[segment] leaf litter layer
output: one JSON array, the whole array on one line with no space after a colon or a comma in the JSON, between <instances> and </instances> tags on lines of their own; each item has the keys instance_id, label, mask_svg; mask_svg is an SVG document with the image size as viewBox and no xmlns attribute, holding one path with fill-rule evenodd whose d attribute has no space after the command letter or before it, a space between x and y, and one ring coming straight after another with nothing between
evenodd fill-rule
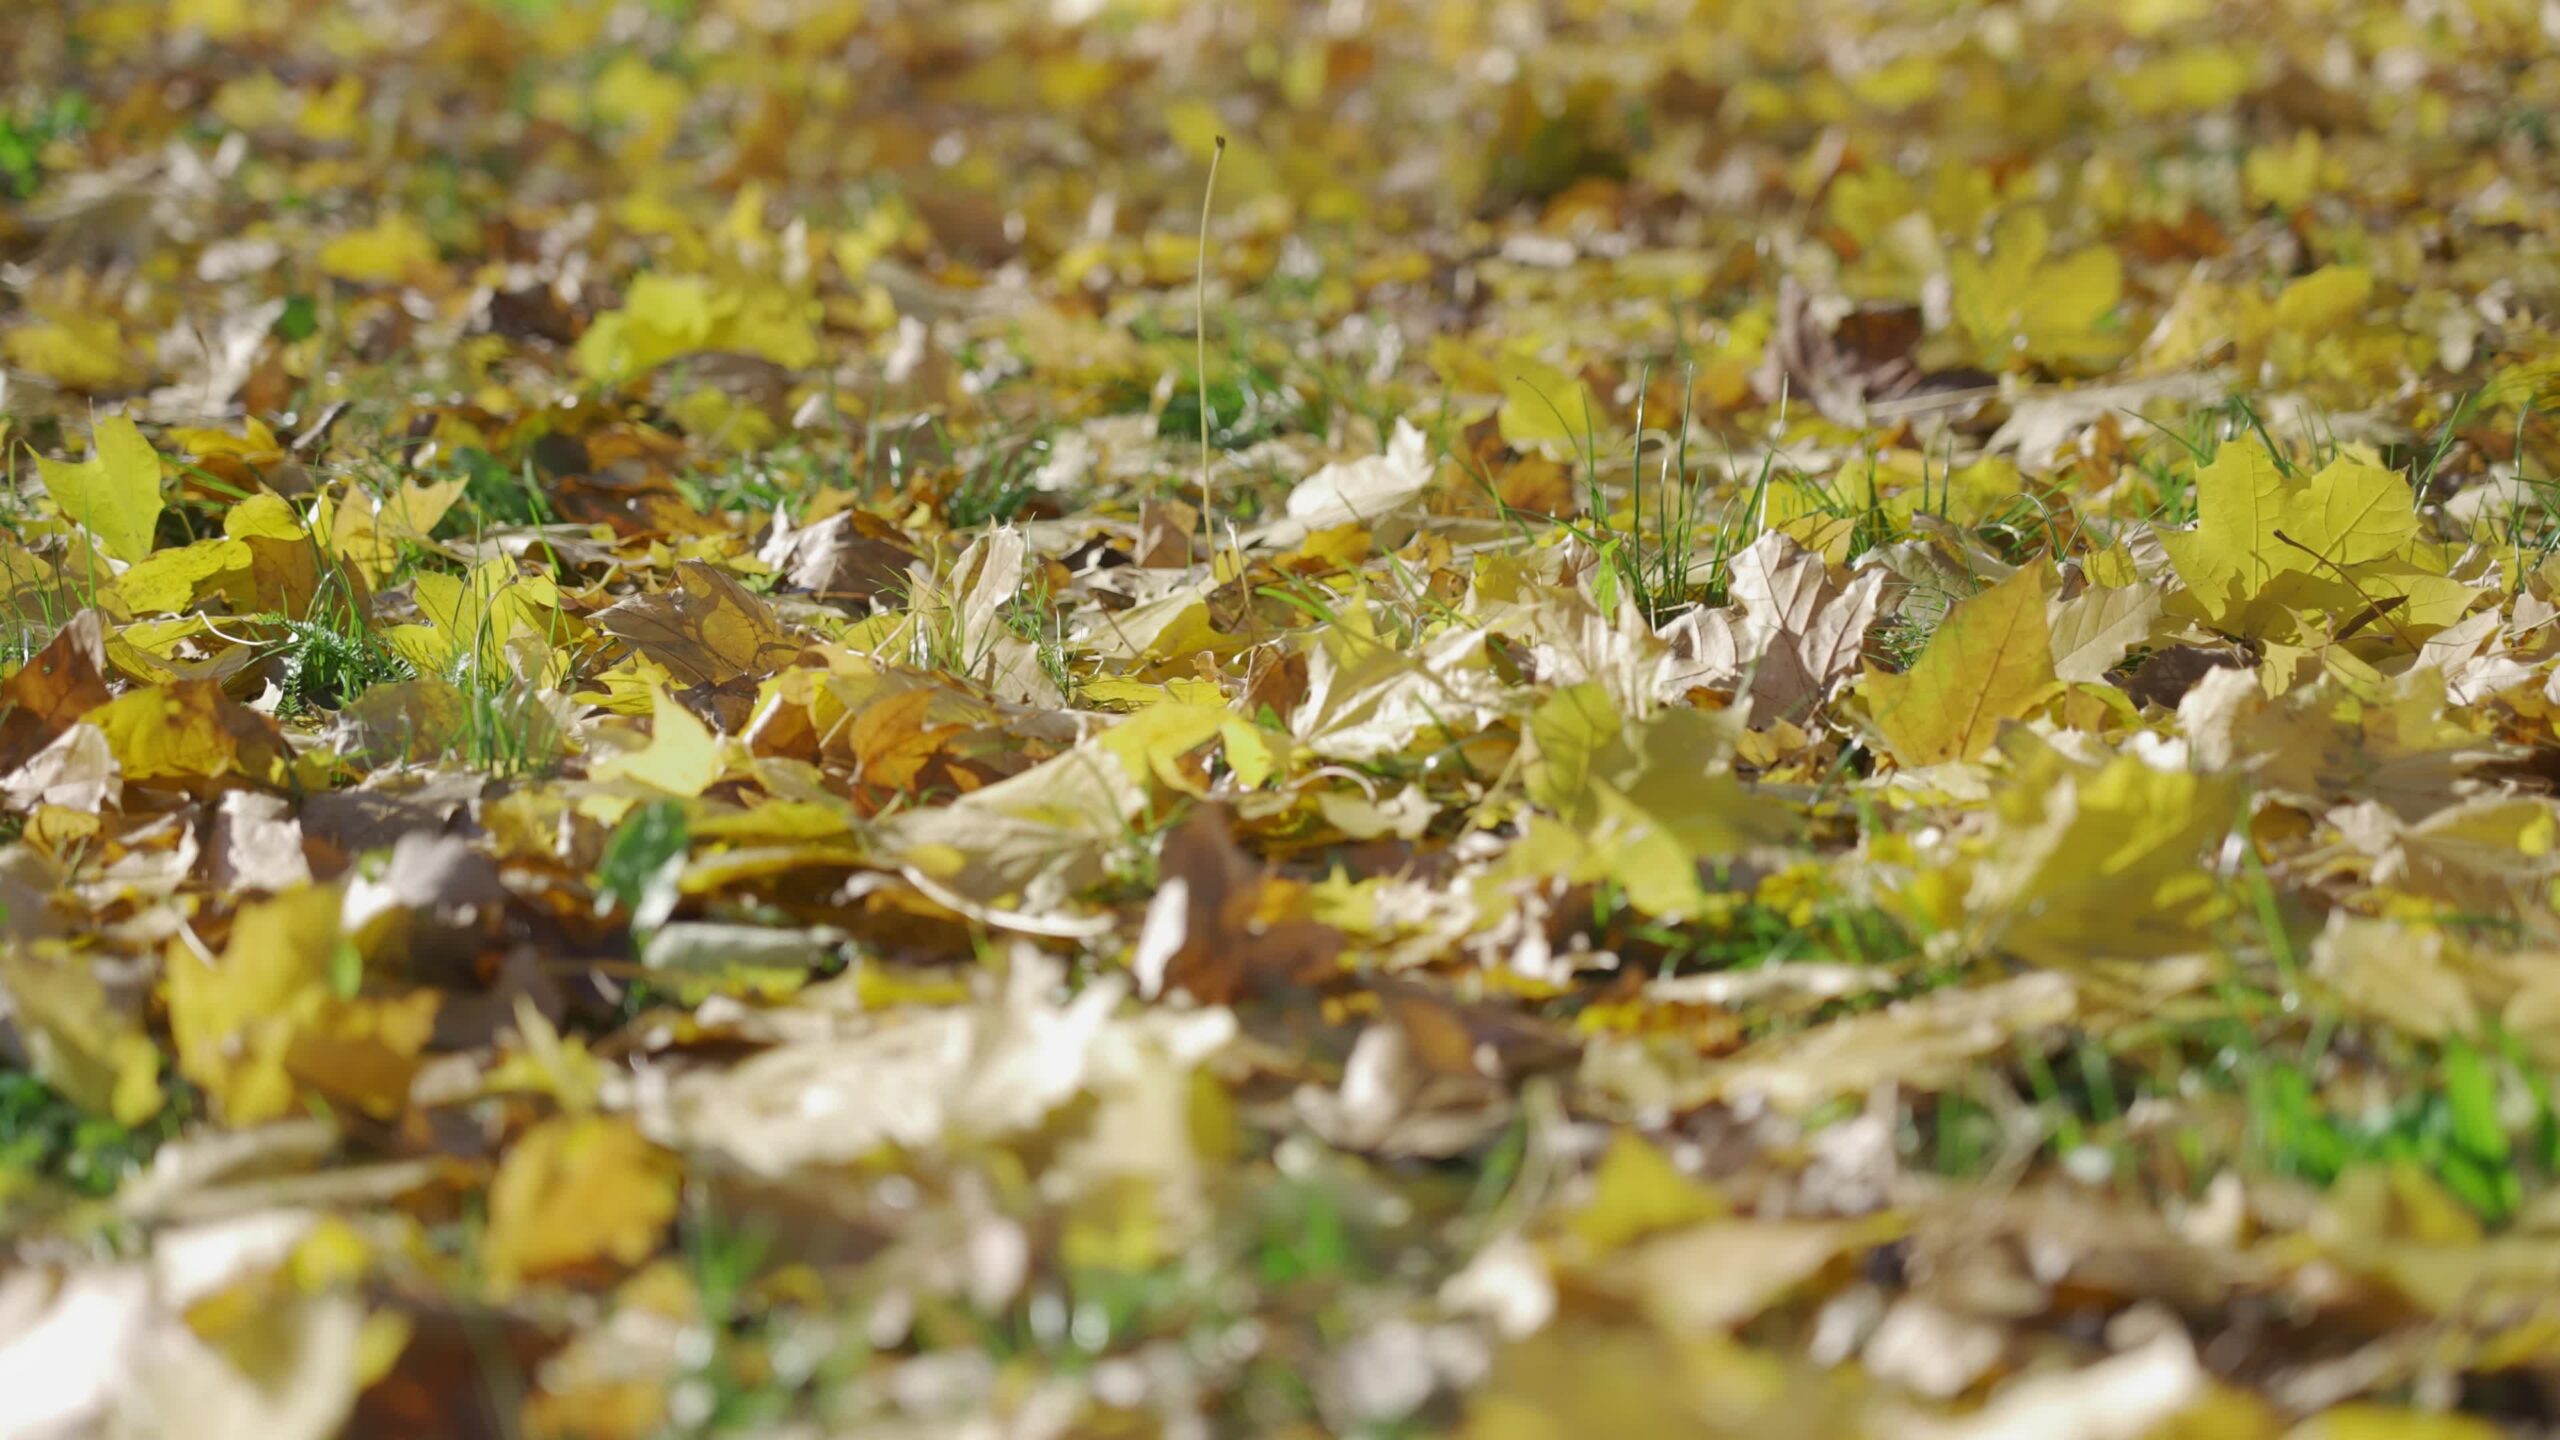
<instances>
[{"instance_id":1,"label":"leaf litter layer","mask_svg":"<svg viewBox=\"0 0 2560 1440\"><path fill-rule=\"evenodd\" d=\"M2522 0L2387 4L932 4L867 0L102 0L12 10L0 91L1 563L0 1434L91 1435L2496 1436L2553 1423L2560 1229L2560 738L2554 16Z\"/></svg>"}]
</instances>

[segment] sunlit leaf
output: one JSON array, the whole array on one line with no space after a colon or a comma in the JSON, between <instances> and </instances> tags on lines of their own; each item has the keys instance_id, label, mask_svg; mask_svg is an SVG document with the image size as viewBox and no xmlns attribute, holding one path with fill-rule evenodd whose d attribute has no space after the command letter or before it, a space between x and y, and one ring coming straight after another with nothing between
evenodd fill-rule
<instances>
[{"instance_id":1,"label":"sunlit leaf","mask_svg":"<svg viewBox=\"0 0 2560 1440\"><path fill-rule=\"evenodd\" d=\"M93 455L78 464L38 458L37 467L47 489L66 514L96 534L110 554L128 562L140 560L152 550L155 525L162 511L160 457L130 418L115 416L98 421L93 433Z\"/></svg>"}]
</instances>

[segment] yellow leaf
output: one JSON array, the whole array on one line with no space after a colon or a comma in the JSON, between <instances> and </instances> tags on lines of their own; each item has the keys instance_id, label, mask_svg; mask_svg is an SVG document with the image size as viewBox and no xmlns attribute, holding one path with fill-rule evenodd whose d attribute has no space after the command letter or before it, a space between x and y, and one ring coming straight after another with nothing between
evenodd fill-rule
<instances>
[{"instance_id":1,"label":"yellow leaf","mask_svg":"<svg viewBox=\"0 0 2560 1440\"><path fill-rule=\"evenodd\" d=\"M366 85L360 76L342 73L325 92L306 96L295 121L295 129L306 138L327 143L349 143L358 137L363 121L363 103L366 97Z\"/></svg>"},{"instance_id":2,"label":"yellow leaf","mask_svg":"<svg viewBox=\"0 0 2560 1440\"><path fill-rule=\"evenodd\" d=\"M1221 706L1168 701L1144 708L1099 737L1100 748L1116 756L1131 778L1143 786L1152 780L1174 790L1197 794L1205 792L1200 781L1185 772L1179 762L1188 753L1220 733L1233 714Z\"/></svg>"},{"instance_id":3,"label":"yellow leaf","mask_svg":"<svg viewBox=\"0 0 2560 1440\"><path fill-rule=\"evenodd\" d=\"M1498 413L1498 429L1505 442L1519 449L1545 442L1583 443L1601 425L1601 413L1586 384L1576 374L1539 360L1523 349L1514 349L1499 362L1503 402Z\"/></svg>"},{"instance_id":4,"label":"yellow leaf","mask_svg":"<svg viewBox=\"0 0 2560 1440\"><path fill-rule=\"evenodd\" d=\"M252 495L229 508L224 515L224 532L227 537L240 540L273 539L299 543L307 539L307 533L288 501L270 492L261 492Z\"/></svg>"},{"instance_id":5,"label":"yellow leaf","mask_svg":"<svg viewBox=\"0 0 2560 1440\"><path fill-rule=\"evenodd\" d=\"M1594 1174L1590 1201L1568 1221L1568 1230L1595 1254L1603 1254L1650 1234L1725 1217L1731 1210L1721 1195L1705 1183L1681 1171L1660 1150L1633 1130L1618 1130Z\"/></svg>"},{"instance_id":6,"label":"yellow leaf","mask_svg":"<svg viewBox=\"0 0 2560 1440\"><path fill-rule=\"evenodd\" d=\"M441 997L435 990L419 989L404 996L342 1000L333 995L306 992L306 1010L289 1039L284 1057L288 1073L297 1084L328 1099L350 1105L378 1120L395 1119L404 1109L422 1054L432 1037Z\"/></svg>"},{"instance_id":7,"label":"yellow leaf","mask_svg":"<svg viewBox=\"0 0 2560 1440\"><path fill-rule=\"evenodd\" d=\"M2337 566L2358 566L2397 555L2418 537L2414 493L2395 471L2348 456L2341 456L2312 476L2300 498L2287 497L2287 537L2312 553L2286 546L2304 568L2315 563L2313 557Z\"/></svg>"},{"instance_id":8,"label":"yellow leaf","mask_svg":"<svg viewBox=\"0 0 2560 1440\"><path fill-rule=\"evenodd\" d=\"M337 236L321 249L319 262L325 274L357 284L399 284L435 267L438 258L434 242L415 221L399 213L386 214L372 226Z\"/></svg>"},{"instance_id":9,"label":"yellow leaf","mask_svg":"<svg viewBox=\"0 0 2560 1440\"><path fill-rule=\"evenodd\" d=\"M1248 789L1257 789L1281 767L1287 752L1287 739L1264 730L1240 716L1228 715L1221 723L1224 751L1229 768L1238 783Z\"/></svg>"},{"instance_id":10,"label":"yellow leaf","mask_svg":"<svg viewBox=\"0 0 2560 1440\"><path fill-rule=\"evenodd\" d=\"M248 570L252 557L248 545L231 539L209 539L147 556L115 579L114 589L134 615L179 614L193 607L199 594L217 587L219 577Z\"/></svg>"},{"instance_id":11,"label":"yellow leaf","mask_svg":"<svg viewBox=\"0 0 2560 1440\"><path fill-rule=\"evenodd\" d=\"M2253 67L2247 56L2231 46L2207 44L2177 49L2139 64L2119 77L2118 83L2128 103L2139 115L2213 111L2247 94L2253 83Z\"/></svg>"},{"instance_id":12,"label":"yellow leaf","mask_svg":"<svg viewBox=\"0 0 2560 1440\"><path fill-rule=\"evenodd\" d=\"M2390 618L2397 626L2437 628L2462 614L2478 593L2417 562L2415 496L2397 474L2355 454L2342 455L2313 476L2289 479L2263 450L2231 444L2198 470L2195 481L2199 520L2194 530L2162 533L2160 539L2187 591L2171 605L2228 633L2259 639L2291 639L2297 632L2296 613L2338 616L2390 598L2402 601Z\"/></svg>"},{"instance_id":13,"label":"yellow leaf","mask_svg":"<svg viewBox=\"0 0 2560 1440\"><path fill-rule=\"evenodd\" d=\"M1995 587L1956 604L1909 672L1898 675L1869 670L1860 687L1869 698L1872 716L1898 761L1908 766L1977 758L1990 747L2000 721L2020 717L2049 694L2056 683L2045 606L2045 573L2040 564L2029 564Z\"/></svg>"},{"instance_id":14,"label":"yellow leaf","mask_svg":"<svg viewBox=\"0 0 2560 1440\"><path fill-rule=\"evenodd\" d=\"M594 81L589 95L598 119L610 125L631 126L635 131L629 152L646 155L661 149L673 133L691 96L682 80L656 69L643 56L628 52L619 55Z\"/></svg>"},{"instance_id":15,"label":"yellow leaf","mask_svg":"<svg viewBox=\"0 0 2560 1440\"><path fill-rule=\"evenodd\" d=\"M9 330L0 340L0 352L16 367L61 383L74 390L102 392L119 390L135 383L142 376L122 329L111 315L77 313L50 317Z\"/></svg>"},{"instance_id":16,"label":"yellow leaf","mask_svg":"<svg viewBox=\"0 0 2560 1440\"><path fill-rule=\"evenodd\" d=\"M1985 366L2004 369L2014 360L2040 361L2094 369L2110 361L2125 348L2125 337L2105 329L2122 297L2122 265L2113 251L2102 246L2059 257L2052 257L2050 229L2040 212L2029 209L2009 212L1996 224L1988 255L1959 251L1948 261L1956 320L1976 343Z\"/></svg>"},{"instance_id":17,"label":"yellow leaf","mask_svg":"<svg viewBox=\"0 0 2560 1440\"><path fill-rule=\"evenodd\" d=\"M1059 1240L1059 1260L1078 1270L1140 1272L1164 1258L1167 1250L1166 1228L1159 1215L1158 1186L1151 1176L1118 1174L1078 1195L1066 1218Z\"/></svg>"},{"instance_id":18,"label":"yellow leaf","mask_svg":"<svg viewBox=\"0 0 2560 1440\"><path fill-rule=\"evenodd\" d=\"M611 758L596 765L592 775L598 780L633 779L678 796L696 797L720 778L723 768L718 737L689 711L660 689L653 692L653 735L647 747Z\"/></svg>"},{"instance_id":19,"label":"yellow leaf","mask_svg":"<svg viewBox=\"0 0 2560 1440\"><path fill-rule=\"evenodd\" d=\"M2148 958L2182 952L2207 943L2210 924L2224 912L2220 888L2201 860L2228 830L2238 802L2238 788L2225 778L2161 770L2127 755L2093 771L2071 765L2051 749L2039 747L1996 798L1997 830L1975 877L1969 903L1992 919L2000 946L2035 963L2060 966L2094 957Z\"/></svg>"},{"instance_id":20,"label":"yellow leaf","mask_svg":"<svg viewBox=\"0 0 2560 1440\"><path fill-rule=\"evenodd\" d=\"M89 957L52 942L0 951L0 986L13 1006L12 1018L38 1077L82 1107L129 1127L140 1123L161 1109L160 1057L137 1017L118 1011L99 983Z\"/></svg>"},{"instance_id":21,"label":"yellow leaf","mask_svg":"<svg viewBox=\"0 0 2560 1440\"><path fill-rule=\"evenodd\" d=\"M2285 497L2284 476L2272 457L2254 445L2227 445L2196 472L2194 484L2199 520L2194 530L2161 534L2161 541L2181 579L2208 619L2232 630L2281 565L2271 552L2286 548L2272 538L2283 522Z\"/></svg>"},{"instance_id":22,"label":"yellow leaf","mask_svg":"<svg viewBox=\"0 0 2560 1440\"><path fill-rule=\"evenodd\" d=\"M329 547L342 561L376 583L387 578L400 559L404 545L425 545L433 529L461 497L467 482L460 478L432 485L408 479L392 494L378 501L353 487L326 502L317 528L329 537Z\"/></svg>"},{"instance_id":23,"label":"yellow leaf","mask_svg":"<svg viewBox=\"0 0 2560 1440\"><path fill-rule=\"evenodd\" d=\"M128 783L163 783L170 788L201 790L226 777L237 776L258 784L281 784L289 769L287 747L272 721L225 696L216 681L195 680L131 690L86 716L103 731Z\"/></svg>"},{"instance_id":24,"label":"yellow leaf","mask_svg":"<svg viewBox=\"0 0 2560 1440\"><path fill-rule=\"evenodd\" d=\"M1682 707L1666 709L1630 730L1634 765L1610 787L1678 843L1687 856L1698 859L1719 858L1754 843L1784 843L1794 830L1794 822L1780 806L1744 787L1730 769L1734 732L1728 718Z\"/></svg>"},{"instance_id":25,"label":"yellow leaf","mask_svg":"<svg viewBox=\"0 0 2560 1440\"><path fill-rule=\"evenodd\" d=\"M1672 708L1630 725L1603 684L1587 682L1557 691L1530 717L1529 732L1534 747L1523 777L1530 800L1564 820L1535 847L1515 847L1510 873L1531 874L1543 854L1577 875L1605 874L1622 886L1630 903L1650 915L1680 917L1695 913L1703 901L1696 864L1758 842L1783 840L1793 824L1779 808L1745 788L1726 764L1733 748L1729 723L1694 709Z\"/></svg>"},{"instance_id":26,"label":"yellow leaf","mask_svg":"<svg viewBox=\"0 0 2560 1440\"><path fill-rule=\"evenodd\" d=\"M2368 268L2349 266L2327 266L2287 283L2274 301L2274 322L2276 329L2308 335L2339 328L2359 319L2375 287L2375 278Z\"/></svg>"},{"instance_id":27,"label":"yellow leaf","mask_svg":"<svg viewBox=\"0 0 2560 1440\"><path fill-rule=\"evenodd\" d=\"M461 577L432 572L419 573L412 582L416 605L431 624L395 626L387 634L391 644L423 671L441 671L467 659L477 670L504 673L512 646L524 640L540 640L546 658L541 683L551 683L558 660L548 647L560 594L555 583L546 576L519 573L512 561L502 558L487 561Z\"/></svg>"},{"instance_id":28,"label":"yellow leaf","mask_svg":"<svg viewBox=\"0 0 2560 1440\"><path fill-rule=\"evenodd\" d=\"M1588 825L1597 815L1598 799L1592 788L1596 778L1619 776L1632 767L1633 753L1623 740L1624 719L1604 684L1586 682L1556 691L1531 714L1527 729L1536 749L1525 770L1525 787L1531 801L1577 826Z\"/></svg>"},{"instance_id":29,"label":"yellow leaf","mask_svg":"<svg viewBox=\"0 0 2560 1440\"><path fill-rule=\"evenodd\" d=\"M579 339L574 352L579 369L595 380L624 381L678 357L710 350L733 350L756 354L791 369L811 365L821 352L815 326L820 307L813 298L775 282L746 279L716 281L709 276L649 273L632 281L622 309L599 315Z\"/></svg>"},{"instance_id":30,"label":"yellow leaf","mask_svg":"<svg viewBox=\"0 0 2560 1440\"><path fill-rule=\"evenodd\" d=\"M180 1071L205 1089L228 1125L252 1124L288 1113L304 1093L354 1107L379 1120L393 1119L403 1110L439 1007L438 992L421 989L404 997L343 999L333 990L330 975L341 944L342 895L335 887L312 887L242 908L220 960L208 963L189 949L173 950L166 973L166 995Z\"/></svg>"},{"instance_id":31,"label":"yellow leaf","mask_svg":"<svg viewBox=\"0 0 2560 1440\"><path fill-rule=\"evenodd\" d=\"M2244 183L2253 203L2291 211L2307 204L2320 185L2323 154L2318 132L2307 129L2298 132L2289 146L2265 146L2250 152L2243 165Z\"/></svg>"},{"instance_id":32,"label":"yellow leaf","mask_svg":"<svg viewBox=\"0 0 2560 1440\"><path fill-rule=\"evenodd\" d=\"M599 1116L563 1117L536 1126L510 1149L489 1188L488 1225L481 1256L494 1298L509 1298L528 1280L602 1260L629 1266L649 1257L676 1214L679 1172L673 1158L650 1144L627 1120Z\"/></svg>"},{"instance_id":33,"label":"yellow leaf","mask_svg":"<svg viewBox=\"0 0 2560 1440\"><path fill-rule=\"evenodd\" d=\"M183 947L173 946L164 983L180 1073L206 1090L229 1125L250 1124L280 1116L290 1110L295 1090L284 1061L293 1036L296 1009L326 997L328 963L339 937L341 902L337 889L314 887L244 907L234 921L230 938L220 961L208 962Z\"/></svg>"},{"instance_id":34,"label":"yellow leaf","mask_svg":"<svg viewBox=\"0 0 2560 1440\"><path fill-rule=\"evenodd\" d=\"M89 460L75 463L38 459L37 464L46 487L64 513L94 533L114 557L128 562L139 561L151 552L155 524L163 508L160 494L161 462L155 450L130 419L119 416L100 421L94 429L94 452Z\"/></svg>"},{"instance_id":35,"label":"yellow leaf","mask_svg":"<svg viewBox=\"0 0 2560 1440\"><path fill-rule=\"evenodd\" d=\"M220 429L197 427L173 427L165 432L165 438L174 446L199 459L223 456L235 457L254 465L266 465L282 459L286 453L268 425L263 421L253 416L244 419L239 435Z\"/></svg>"},{"instance_id":36,"label":"yellow leaf","mask_svg":"<svg viewBox=\"0 0 2560 1440\"><path fill-rule=\"evenodd\" d=\"M2083 575L2095 586L2110 588L2125 588L2145 583L2126 544L2120 540L2102 549L2090 551L2080 559Z\"/></svg>"},{"instance_id":37,"label":"yellow leaf","mask_svg":"<svg viewBox=\"0 0 2560 1440\"><path fill-rule=\"evenodd\" d=\"M526 995L519 994L514 1005L519 1047L488 1069L481 1082L484 1090L491 1093L523 1092L550 1095L570 1114L592 1113L608 1075L607 1067L592 1054L583 1035L562 1036Z\"/></svg>"}]
</instances>

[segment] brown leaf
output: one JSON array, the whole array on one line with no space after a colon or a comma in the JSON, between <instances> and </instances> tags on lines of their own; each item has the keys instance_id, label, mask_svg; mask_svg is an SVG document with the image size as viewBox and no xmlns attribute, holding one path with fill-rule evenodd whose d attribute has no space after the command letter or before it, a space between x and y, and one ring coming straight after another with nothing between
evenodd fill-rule
<instances>
[{"instance_id":1,"label":"brown leaf","mask_svg":"<svg viewBox=\"0 0 2560 1440\"><path fill-rule=\"evenodd\" d=\"M2216 668L2247 668L2247 659L2230 646L2208 647L2182 644L2163 647L2149 655L2120 684L2137 705L2175 709L2186 693Z\"/></svg>"},{"instance_id":2,"label":"brown leaf","mask_svg":"<svg viewBox=\"0 0 2560 1440\"><path fill-rule=\"evenodd\" d=\"M4 681L0 681L0 774L16 769L87 712L111 699L103 674L104 656L101 619L95 610L83 610Z\"/></svg>"},{"instance_id":3,"label":"brown leaf","mask_svg":"<svg viewBox=\"0 0 2560 1440\"><path fill-rule=\"evenodd\" d=\"M1199 530L1199 513L1196 507L1177 501L1148 499L1142 503L1140 519L1140 536L1134 563L1143 568L1188 568L1196 559L1193 537Z\"/></svg>"},{"instance_id":4,"label":"brown leaf","mask_svg":"<svg viewBox=\"0 0 2560 1440\"><path fill-rule=\"evenodd\" d=\"M1752 381L1764 399L1773 401L1783 394L1809 399L1823 415L1844 424L1866 425L1871 405L1927 393L1968 389L1989 384L1991 376L1977 370L1924 371L1914 351L1925 334L1920 306L1904 303L1826 306L1791 278L1780 285L1776 328L1761 368Z\"/></svg>"},{"instance_id":5,"label":"brown leaf","mask_svg":"<svg viewBox=\"0 0 2560 1440\"><path fill-rule=\"evenodd\" d=\"M901 791L912 786L918 774L941 747L942 738L958 727L928 727L924 721L937 692L930 688L920 687L891 694L862 707L850 724L848 735L863 783Z\"/></svg>"},{"instance_id":6,"label":"brown leaf","mask_svg":"<svg viewBox=\"0 0 2560 1440\"><path fill-rule=\"evenodd\" d=\"M1579 1047L1553 1027L1501 1004L1462 1002L1428 985L1392 977L1382 977L1373 985L1386 1011L1403 1031L1414 1057L1428 1068L1442 1074L1508 1079L1570 1065L1580 1056Z\"/></svg>"},{"instance_id":7,"label":"brown leaf","mask_svg":"<svg viewBox=\"0 0 2560 1440\"><path fill-rule=\"evenodd\" d=\"M1732 560L1730 587L1761 650L1751 671L1750 694L1756 726L1802 716L1821 703L1858 662L1866 632L1877 616L1885 572L1870 568L1844 586L1834 584L1821 557L1776 531L1767 531Z\"/></svg>"},{"instance_id":8,"label":"brown leaf","mask_svg":"<svg viewBox=\"0 0 2560 1440\"><path fill-rule=\"evenodd\" d=\"M787 516L777 509L773 533L759 553L759 558L776 569L787 586L828 602L867 603L883 595L897 596L908 584L907 567L918 558L893 525L866 511L843 511L797 529L790 528Z\"/></svg>"},{"instance_id":9,"label":"brown leaf","mask_svg":"<svg viewBox=\"0 0 2560 1440\"><path fill-rule=\"evenodd\" d=\"M1342 945L1342 935L1329 926L1294 918L1268 922L1259 915L1269 877L1264 868L1234 843L1228 811L1209 804L1196 810L1165 836L1160 883L1132 962L1143 993L1153 997L1169 987L1184 990L1203 1003L1226 1003L1246 994L1311 984L1329 970Z\"/></svg>"},{"instance_id":10,"label":"brown leaf","mask_svg":"<svg viewBox=\"0 0 2560 1440\"><path fill-rule=\"evenodd\" d=\"M1501 472L1495 484L1495 493L1507 510L1551 516L1572 516L1582 509L1582 492L1576 487L1574 474L1560 461L1541 455L1525 456Z\"/></svg>"},{"instance_id":11,"label":"brown leaf","mask_svg":"<svg viewBox=\"0 0 2560 1440\"><path fill-rule=\"evenodd\" d=\"M685 686L718 686L739 678L762 678L788 663L800 650L769 603L745 589L723 572L703 562L685 561L677 566L678 592L635 595L593 615L593 623L667 668Z\"/></svg>"}]
</instances>

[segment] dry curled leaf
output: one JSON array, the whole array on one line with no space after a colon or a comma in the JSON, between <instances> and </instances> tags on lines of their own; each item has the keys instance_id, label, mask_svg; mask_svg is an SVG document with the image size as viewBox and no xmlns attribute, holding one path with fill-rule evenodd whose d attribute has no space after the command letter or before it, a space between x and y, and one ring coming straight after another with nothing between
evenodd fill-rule
<instances>
[{"instance_id":1,"label":"dry curled leaf","mask_svg":"<svg viewBox=\"0 0 2560 1440\"><path fill-rule=\"evenodd\" d=\"M1294 916L1266 914L1267 902L1276 897L1265 870L1235 845L1228 814L1214 805L1200 807L1165 836L1160 881L1131 963L1142 992L1150 996L1176 989L1206 1003L1225 1003L1246 994L1313 985L1331 970L1342 937L1330 927Z\"/></svg>"}]
</instances>

